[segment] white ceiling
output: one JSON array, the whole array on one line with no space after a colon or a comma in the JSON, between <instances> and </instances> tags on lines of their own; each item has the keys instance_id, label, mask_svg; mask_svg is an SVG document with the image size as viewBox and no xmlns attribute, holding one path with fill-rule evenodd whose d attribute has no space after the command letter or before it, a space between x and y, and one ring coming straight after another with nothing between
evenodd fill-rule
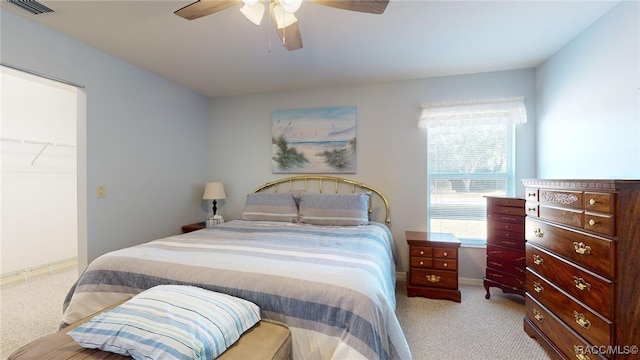
<instances>
[{"instance_id":1,"label":"white ceiling","mask_svg":"<svg viewBox=\"0 0 640 360\"><path fill-rule=\"evenodd\" d=\"M54 9L57 13L35 16L2 1L2 9L14 12L206 96L211 97L323 87L536 67L617 4L617 1L487 1L419 1L391 0L383 15L373 15L342 10L304 1L297 15L305 48L290 52L283 47L266 16L259 27L242 17L238 6L192 21L173 15L174 11L192 2L188 0L137 1L93 0L75 1L41 0L44 4Z\"/></svg>"}]
</instances>

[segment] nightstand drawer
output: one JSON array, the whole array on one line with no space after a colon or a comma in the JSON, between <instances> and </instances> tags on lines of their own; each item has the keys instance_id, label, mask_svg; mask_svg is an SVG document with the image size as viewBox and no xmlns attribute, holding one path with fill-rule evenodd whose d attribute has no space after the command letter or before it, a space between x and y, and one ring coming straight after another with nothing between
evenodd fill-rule
<instances>
[{"instance_id":1,"label":"nightstand drawer","mask_svg":"<svg viewBox=\"0 0 640 360\"><path fill-rule=\"evenodd\" d=\"M457 263L456 259L452 260L435 258L433 261L434 261L433 268L437 269L446 270L457 270Z\"/></svg>"},{"instance_id":2,"label":"nightstand drawer","mask_svg":"<svg viewBox=\"0 0 640 360\"><path fill-rule=\"evenodd\" d=\"M432 255L432 248L430 247L416 246L410 246L410 256L427 257L431 257Z\"/></svg>"},{"instance_id":3,"label":"nightstand drawer","mask_svg":"<svg viewBox=\"0 0 640 360\"><path fill-rule=\"evenodd\" d=\"M427 268L432 268L433 266L433 260L432 258L420 257L413 257L413 255L410 259L410 266L412 267Z\"/></svg>"},{"instance_id":4,"label":"nightstand drawer","mask_svg":"<svg viewBox=\"0 0 640 360\"><path fill-rule=\"evenodd\" d=\"M447 258L456 259L457 257L457 249L447 248L434 248L433 251L433 257L436 258Z\"/></svg>"},{"instance_id":5,"label":"nightstand drawer","mask_svg":"<svg viewBox=\"0 0 640 360\"><path fill-rule=\"evenodd\" d=\"M410 281L412 285L425 286L449 289L457 289L458 285L458 276L457 272L453 272L442 270L435 270L417 269L415 268L410 270Z\"/></svg>"}]
</instances>

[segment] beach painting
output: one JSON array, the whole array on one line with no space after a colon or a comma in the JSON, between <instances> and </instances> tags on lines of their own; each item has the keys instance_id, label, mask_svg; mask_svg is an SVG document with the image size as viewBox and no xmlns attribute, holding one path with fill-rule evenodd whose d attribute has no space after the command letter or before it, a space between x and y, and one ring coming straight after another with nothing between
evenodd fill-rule
<instances>
[{"instance_id":1,"label":"beach painting","mask_svg":"<svg viewBox=\"0 0 640 360\"><path fill-rule=\"evenodd\" d=\"M305 173L309 174L328 173L356 173L356 106L349 107L332 107L324 108L274 111L272 115L272 173Z\"/></svg>"}]
</instances>

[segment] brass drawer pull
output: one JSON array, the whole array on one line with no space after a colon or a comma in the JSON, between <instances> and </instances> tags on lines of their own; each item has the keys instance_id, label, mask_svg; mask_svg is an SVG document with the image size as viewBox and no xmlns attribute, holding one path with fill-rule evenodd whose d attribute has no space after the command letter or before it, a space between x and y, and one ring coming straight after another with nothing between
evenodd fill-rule
<instances>
[{"instance_id":1,"label":"brass drawer pull","mask_svg":"<svg viewBox=\"0 0 640 360\"><path fill-rule=\"evenodd\" d=\"M583 347L580 347L576 345L574 345L574 350L575 356L577 360L590 360L589 356L586 355L585 356Z\"/></svg>"},{"instance_id":2,"label":"brass drawer pull","mask_svg":"<svg viewBox=\"0 0 640 360\"><path fill-rule=\"evenodd\" d=\"M582 291L590 291L591 287L592 286L583 279L584 278L579 278L575 276L573 276L575 287Z\"/></svg>"},{"instance_id":3,"label":"brass drawer pull","mask_svg":"<svg viewBox=\"0 0 640 360\"><path fill-rule=\"evenodd\" d=\"M515 242L503 240L504 241L500 241L504 244L514 246L517 244Z\"/></svg>"},{"instance_id":4,"label":"brass drawer pull","mask_svg":"<svg viewBox=\"0 0 640 360\"><path fill-rule=\"evenodd\" d=\"M585 318L585 317L582 313L578 313L578 312L574 310L574 317L577 324L586 329L589 329L591 325L591 322Z\"/></svg>"},{"instance_id":5,"label":"brass drawer pull","mask_svg":"<svg viewBox=\"0 0 640 360\"><path fill-rule=\"evenodd\" d=\"M424 251L421 250L420 253L420 255L424 255Z\"/></svg>"},{"instance_id":6,"label":"brass drawer pull","mask_svg":"<svg viewBox=\"0 0 640 360\"><path fill-rule=\"evenodd\" d=\"M596 200L592 198L592 199L589 200L589 204L593 206L594 205L598 202Z\"/></svg>"},{"instance_id":7,"label":"brass drawer pull","mask_svg":"<svg viewBox=\"0 0 640 360\"><path fill-rule=\"evenodd\" d=\"M421 261L420 260L419 265L423 266L425 264L423 263L425 262Z\"/></svg>"},{"instance_id":8,"label":"brass drawer pull","mask_svg":"<svg viewBox=\"0 0 640 360\"><path fill-rule=\"evenodd\" d=\"M540 293L544 292L544 288L536 281L534 281L533 284L534 291L537 291L535 292Z\"/></svg>"},{"instance_id":9,"label":"brass drawer pull","mask_svg":"<svg viewBox=\"0 0 640 360\"><path fill-rule=\"evenodd\" d=\"M531 257L533 258L533 262L537 265L542 265L544 263L544 259L539 256L540 255L535 254Z\"/></svg>"},{"instance_id":10,"label":"brass drawer pull","mask_svg":"<svg viewBox=\"0 0 640 360\"><path fill-rule=\"evenodd\" d=\"M590 226L593 226L597 224L597 223L594 219L590 219L588 223Z\"/></svg>"},{"instance_id":11,"label":"brass drawer pull","mask_svg":"<svg viewBox=\"0 0 640 360\"><path fill-rule=\"evenodd\" d=\"M493 261L489 261L489 265L490 264L497 267L503 267L503 265L499 263Z\"/></svg>"},{"instance_id":12,"label":"brass drawer pull","mask_svg":"<svg viewBox=\"0 0 640 360\"><path fill-rule=\"evenodd\" d=\"M447 251L446 253L445 251L443 254L444 257L447 257L448 255Z\"/></svg>"},{"instance_id":13,"label":"brass drawer pull","mask_svg":"<svg viewBox=\"0 0 640 360\"><path fill-rule=\"evenodd\" d=\"M590 246L585 245L583 242L577 243L579 242L573 242L574 248L576 253L583 255L589 255L591 251L591 250Z\"/></svg>"},{"instance_id":14,"label":"brass drawer pull","mask_svg":"<svg viewBox=\"0 0 640 360\"><path fill-rule=\"evenodd\" d=\"M426 275L426 279L431 282L435 283L440 281L441 279L441 277L440 276L432 275Z\"/></svg>"},{"instance_id":15,"label":"brass drawer pull","mask_svg":"<svg viewBox=\"0 0 640 360\"><path fill-rule=\"evenodd\" d=\"M448 263L444 262L446 263L443 263L443 267L448 267Z\"/></svg>"},{"instance_id":16,"label":"brass drawer pull","mask_svg":"<svg viewBox=\"0 0 640 360\"><path fill-rule=\"evenodd\" d=\"M534 230L534 232L535 236L539 238L543 238L544 236L544 231L543 233L542 229L538 228Z\"/></svg>"},{"instance_id":17,"label":"brass drawer pull","mask_svg":"<svg viewBox=\"0 0 640 360\"><path fill-rule=\"evenodd\" d=\"M537 321L542 322L544 321L544 317L540 312L540 311L534 308L533 311L534 317Z\"/></svg>"}]
</instances>

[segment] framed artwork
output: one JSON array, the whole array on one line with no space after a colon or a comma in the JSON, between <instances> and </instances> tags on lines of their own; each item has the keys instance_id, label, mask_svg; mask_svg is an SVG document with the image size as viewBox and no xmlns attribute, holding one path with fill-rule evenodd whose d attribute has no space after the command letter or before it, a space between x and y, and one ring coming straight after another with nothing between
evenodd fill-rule
<instances>
[{"instance_id":1,"label":"framed artwork","mask_svg":"<svg viewBox=\"0 0 640 360\"><path fill-rule=\"evenodd\" d=\"M351 107L337 107L276 111L272 115L272 173L356 173L356 106Z\"/></svg>"}]
</instances>

